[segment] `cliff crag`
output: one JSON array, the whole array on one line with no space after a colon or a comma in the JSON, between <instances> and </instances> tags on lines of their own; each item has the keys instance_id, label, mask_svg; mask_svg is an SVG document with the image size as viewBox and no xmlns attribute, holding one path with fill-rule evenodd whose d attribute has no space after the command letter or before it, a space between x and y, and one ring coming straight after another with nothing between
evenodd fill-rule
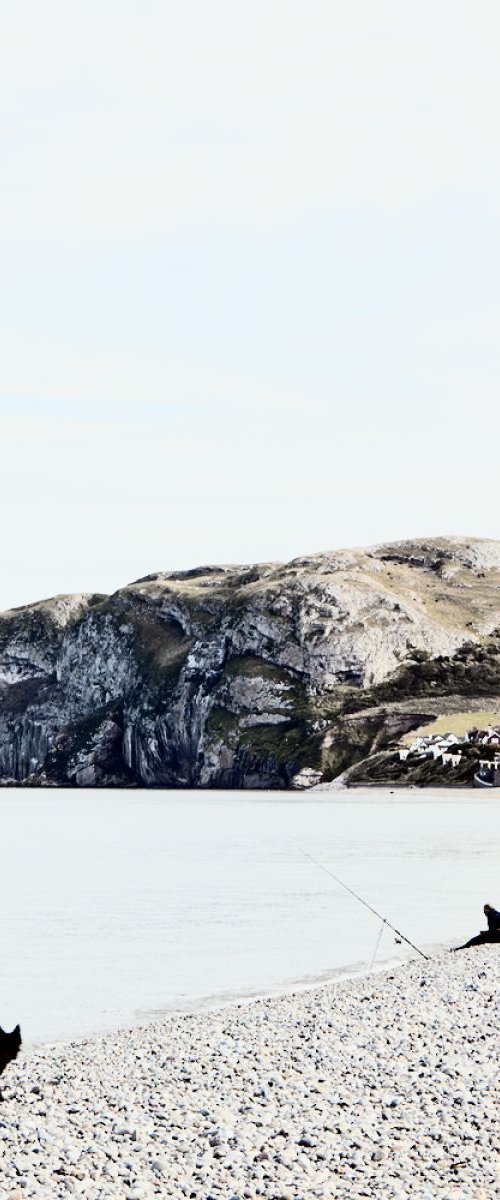
<instances>
[{"instance_id":1,"label":"cliff crag","mask_svg":"<svg viewBox=\"0 0 500 1200\"><path fill-rule=\"evenodd\" d=\"M440 714L500 704L500 543L483 540L446 538L417 540L248 567L210 567L153 574L110 595L60 596L0 615L0 782L40 785L277 788L325 782L348 770L353 782L401 782L405 771L394 748L401 735Z\"/></svg>"}]
</instances>

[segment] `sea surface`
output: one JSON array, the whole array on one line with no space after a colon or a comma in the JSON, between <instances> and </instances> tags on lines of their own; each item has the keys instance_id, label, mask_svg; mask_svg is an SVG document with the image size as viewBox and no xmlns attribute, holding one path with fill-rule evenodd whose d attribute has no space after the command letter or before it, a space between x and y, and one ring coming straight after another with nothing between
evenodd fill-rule
<instances>
[{"instance_id":1,"label":"sea surface","mask_svg":"<svg viewBox=\"0 0 500 1200\"><path fill-rule=\"evenodd\" d=\"M65 1040L145 1022L173 1011L187 1012L249 996L284 991L416 955L408 945L396 943L391 931L307 855L334 873L427 953L469 937L484 925L483 902L500 907L500 801L478 792L375 792L298 794L134 791L6 791L0 793L2 832L2 882L0 1024L9 1029L19 1020L27 1043Z\"/></svg>"}]
</instances>

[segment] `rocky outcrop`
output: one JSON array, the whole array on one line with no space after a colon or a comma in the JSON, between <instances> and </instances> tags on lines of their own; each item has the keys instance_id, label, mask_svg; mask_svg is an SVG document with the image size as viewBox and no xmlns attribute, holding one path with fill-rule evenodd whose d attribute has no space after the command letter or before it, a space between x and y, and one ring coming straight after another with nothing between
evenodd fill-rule
<instances>
[{"instance_id":1,"label":"rocky outcrop","mask_svg":"<svg viewBox=\"0 0 500 1200\"><path fill-rule=\"evenodd\" d=\"M389 754L397 738L426 719L464 703L479 706L482 696L500 697L500 543L478 539L427 539L296 559L289 563L239 567L208 567L182 572L160 572L133 583L110 596L59 597L0 615L0 781L67 786L251 787L306 787L328 780L372 755Z\"/></svg>"}]
</instances>

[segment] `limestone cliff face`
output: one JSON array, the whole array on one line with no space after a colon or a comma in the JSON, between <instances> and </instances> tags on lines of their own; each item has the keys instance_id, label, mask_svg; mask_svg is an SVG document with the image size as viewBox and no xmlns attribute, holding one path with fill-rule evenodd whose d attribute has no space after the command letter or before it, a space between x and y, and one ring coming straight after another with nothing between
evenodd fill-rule
<instances>
[{"instance_id":1,"label":"limestone cliff face","mask_svg":"<svg viewBox=\"0 0 500 1200\"><path fill-rule=\"evenodd\" d=\"M413 541L248 567L211 567L150 575L109 596L59 597L0 615L0 781L83 786L130 784L172 787L300 787L330 778L364 756L389 744L402 730L462 699L500 694L500 542L451 538Z\"/></svg>"}]
</instances>

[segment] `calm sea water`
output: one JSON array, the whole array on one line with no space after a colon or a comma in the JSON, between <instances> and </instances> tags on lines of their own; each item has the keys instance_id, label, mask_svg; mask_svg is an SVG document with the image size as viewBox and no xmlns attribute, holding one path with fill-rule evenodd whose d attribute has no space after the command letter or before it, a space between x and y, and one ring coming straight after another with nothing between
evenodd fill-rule
<instances>
[{"instance_id":1,"label":"calm sea water","mask_svg":"<svg viewBox=\"0 0 500 1200\"><path fill-rule=\"evenodd\" d=\"M243 996L278 990L370 966L379 931L376 919L304 856L305 850L330 868L421 947L450 944L480 929L484 901L500 906L500 803L483 793L376 793L298 795L213 793L49 791L8 791L0 794L3 833L0 1022L5 1029L20 1021L27 1042L65 1039L142 1022L172 1010L187 1010ZM412 954L385 930L376 963Z\"/></svg>"}]
</instances>

